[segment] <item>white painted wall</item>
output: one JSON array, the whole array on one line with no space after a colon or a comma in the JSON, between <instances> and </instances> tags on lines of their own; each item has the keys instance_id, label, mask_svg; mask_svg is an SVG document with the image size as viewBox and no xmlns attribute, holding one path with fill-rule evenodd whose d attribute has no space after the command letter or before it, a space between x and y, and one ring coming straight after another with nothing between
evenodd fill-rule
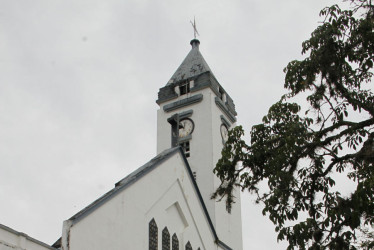
<instances>
[{"instance_id":1,"label":"white painted wall","mask_svg":"<svg viewBox=\"0 0 374 250\"><path fill-rule=\"evenodd\" d=\"M234 191L234 196L236 197L235 202L232 207L231 213L229 214L226 209L226 206L224 198L220 203L214 200L209 201L215 204L216 231L220 239L234 249L243 249L242 232L241 203L240 190L236 189ZM212 110L212 137L213 141L212 145L213 149L212 165L212 172L215 167L218 161L221 157L221 152L223 147L222 138L220 132L220 127L222 123L220 116L223 114L227 121L229 121L229 119L218 107L215 102L215 94L211 91L211 98L210 98ZM214 184L214 191L218 188L221 183L218 177L213 174ZM235 127L235 124L232 124L230 128Z\"/></svg>"},{"instance_id":2,"label":"white painted wall","mask_svg":"<svg viewBox=\"0 0 374 250\"><path fill-rule=\"evenodd\" d=\"M10 228L0 224L0 250L46 250L53 249L53 248L48 246L48 245L33 238L23 233L19 232L16 231Z\"/></svg>"},{"instance_id":3,"label":"white painted wall","mask_svg":"<svg viewBox=\"0 0 374 250\"><path fill-rule=\"evenodd\" d=\"M222 123L220 116L224 115L227 121L229 119L218 107L215 102L215 94L210 88L206 88L199 91L180 96L177 98L161 104L158 111L157 122L157 153L161 152L171 146L171 126L167 121L168 118L177 113L193 109L193 113L190 118L194 121L195 126L190 143L190 147L191 155L188 159L191 169L197 173L197 182L201 193L219 237L224 242L234 249L242 249L242 236L241 213L240 192L236 190L235 193L237 198L236 202L233 206L231 214L227 213L224 201L218 202L210 199L211 195L216 189L220 183L219 179L213 174L213 170L221 155L221 151L223 147L220 131L220 127ZM203 94L203 99L201 102L180 108L171 112L164 112L163 107L168 104L197 94ZM231 127L235 127L234 123Z\"/></svg>"},{"instance_id":4,"label":"white painted wall","mask_svg":"<svg viewBox=\"0 0 374 250\"><path fill-rule=\"evenodd\" d=\"M220 249L214 242L214 238L199 202L197 195L184 165L181 154L178 152L153 170L141 178L132 185L123 190L85 217L74 224L70 225L65 221L65 230L63 242L68 242L69 248L66 243L63 250L96 250L109 249L113 250L134 249L148 249L148 225L153 217L158 225L159 243L159 249L161 249L161 237L162 231L166 225L171 236L176 232L180 243L180 249L184 249L185 244L190 241L194 249ZM69 234L69 240L66 239Z\"/></svg>"}]
</instances>

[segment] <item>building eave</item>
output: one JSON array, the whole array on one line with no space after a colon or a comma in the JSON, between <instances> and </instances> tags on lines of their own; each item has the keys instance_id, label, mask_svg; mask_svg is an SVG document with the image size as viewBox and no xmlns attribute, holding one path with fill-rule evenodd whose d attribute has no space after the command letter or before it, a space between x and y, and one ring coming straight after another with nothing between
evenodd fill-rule
<instances>
[{"instance_id":1,"label":"building eave","mask_svg":"<svg viewBox=\"0 0 374 250\"><path fill-rule=\"evenodd\" d=\"M40 245L44 247L53 250L55 250L58 249L51 246L28 235L22 232L17 231L13 229L2 224L0 224L0 228L13 234L24 237L28 240L35 243Z\"/></svg>"}]
</instances>

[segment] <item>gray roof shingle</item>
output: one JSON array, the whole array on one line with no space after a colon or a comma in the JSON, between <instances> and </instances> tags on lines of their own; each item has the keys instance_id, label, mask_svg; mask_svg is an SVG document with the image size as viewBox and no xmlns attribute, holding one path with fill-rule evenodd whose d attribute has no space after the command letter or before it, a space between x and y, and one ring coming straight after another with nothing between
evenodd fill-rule
<instances>
[{"instance_id":1,"label":"gray roof shingle","mask_svg":"<svg viewBox=\"0 0 374 250\"><path fill-rule=\"evenodd\" d=\"M193 39L190 43L192 47L192 49L191 50L182 63L178 68L169 81L167 85L186 79L199 75L206 72L211 72L210 68L204 59L202 55L199 50L199 47L200 41L196 39Z\"/></svg>"}]
</instances>

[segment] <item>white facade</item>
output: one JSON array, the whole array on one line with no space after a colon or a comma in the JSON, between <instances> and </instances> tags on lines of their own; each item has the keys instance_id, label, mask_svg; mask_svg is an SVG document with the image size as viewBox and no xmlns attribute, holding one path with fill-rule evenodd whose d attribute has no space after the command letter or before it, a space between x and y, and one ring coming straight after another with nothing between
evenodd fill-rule
<instances>
[{"instance_id":1,"label":"white facade","mask_svg":"<svg viewBox=\"0 0 374 250\"><path fill-rule=\"evenodd\" d=\"M0 250L47 250L54 249L46 244L35 239L23 233L14 230L10 228L0 224Z\"/></svg>"},{"instance_id":2,"label":"white facade","mask_svg":"<svg viewBox=\"0 0 374 250\"><path fill-rule=\"evenodd\" d=\"M185 245L190 242L192 249L226 249L217 244L214 229L210 225L208 216L204 211L203 204L200 199L198 190L195 186L192 174L181 151L177 147L165 151L160 155L128 177L117 183L115 188L85 209L64 223L62 242L62 250L96 250L109 249L113 250L132 249L149 249L149 225L152 220L156 222L158 229L158 249L162 249L162 232L166 227L171 237L175 234L179 242L179 249L185 249Z\"/></svg>"},{"instance_id":3,"label":"white facade","mask_svg":"<svg viewBox=\"0 0 374 250\"><path fill-rule=\"evenodd\" d=\"M193 172L196 173L196 181L217 232L220 239L234 249L242 249L241 222L241 213L240 192L235 193L236 202L233 206L230 215L226 210L225 201L219 202L210 199L213 192L218 188L220 181L212 172L218 160L221 156L221 151L223 147L222 138L220 133L221 119L222 112L216 104L215 101L216 94L209 88L205 88L200 91L184 95L165 103L161 104L158 112L157 123L157 152L159 153L171 146L171 129L167 119L173 115L178 113L182 113L189 110L194 111L189 118L193 120L195 126L190 141L190 157L187 158ZM203 95L203 101L177 109L172 112L166 112L162 109L167 104L190 97L199 93Z\"/></svg>"}]
</instances>

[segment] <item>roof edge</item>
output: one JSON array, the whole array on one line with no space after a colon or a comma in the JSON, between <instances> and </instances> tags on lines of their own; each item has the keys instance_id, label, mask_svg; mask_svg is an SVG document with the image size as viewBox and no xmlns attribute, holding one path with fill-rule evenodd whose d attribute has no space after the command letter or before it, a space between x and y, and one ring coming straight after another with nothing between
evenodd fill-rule
<instances>
[{"instance_id":1,"label":"roof edge","mask_svg":"<svg viewBox=\"0 0 374 250\"><path fill-rule=\"evenodd\" d=\"M103 195L71 217L69 220L74 224L76 223L85 217L98 208L103 204L109 199L116 195L122 190L126 188L136 182L140 178L145 175L156 167L163 162L179 151L177 146L176 148L172 148L165 150L152 159L142 166L131 173L121 180L115 184L115 187Z\"/></svg>"},{"instance_id":2,"label":"roof edge","mask_svg":"<svg viewBox=\"0 0 374 250\"><path fill-rule=\"evenodd\" d=\"M219 239L210 217L207 209L199 189L196 181L193 175L193 173L189 164L186 157L185 156L182 148L180 147L178 147L182 156L183 161L184 160L187 171L192 182L196 192L199 200L203 209L205 215L214 237L218 245L222 247L226 250L233 250Z\"/></svg>"},{"instance_id":3,"label":"roof edge","mask_svg":"<svg viewBox=\"0 0 374 250\"><path fill-rule=\"evenodd\" d=\"M41 245L52 250L53 250L57 249L45 243L30 236L22 232L18 231L15 230L9 227L2 224L0 224L0 228L5 230L9 232L17 235L18 236L22 236L29 240L33 242Z\"/></svg>"},{"instance_id":4,"label":"roof edge","mask_svg":"<svg viewBox=\"0 0 374 250\"><path fill-rule=\"evenodd\" d=\"M226 250L233 250L233 249L220 240L218 239L217 243L218 245Z\"/></svg>"}]
</instances>

